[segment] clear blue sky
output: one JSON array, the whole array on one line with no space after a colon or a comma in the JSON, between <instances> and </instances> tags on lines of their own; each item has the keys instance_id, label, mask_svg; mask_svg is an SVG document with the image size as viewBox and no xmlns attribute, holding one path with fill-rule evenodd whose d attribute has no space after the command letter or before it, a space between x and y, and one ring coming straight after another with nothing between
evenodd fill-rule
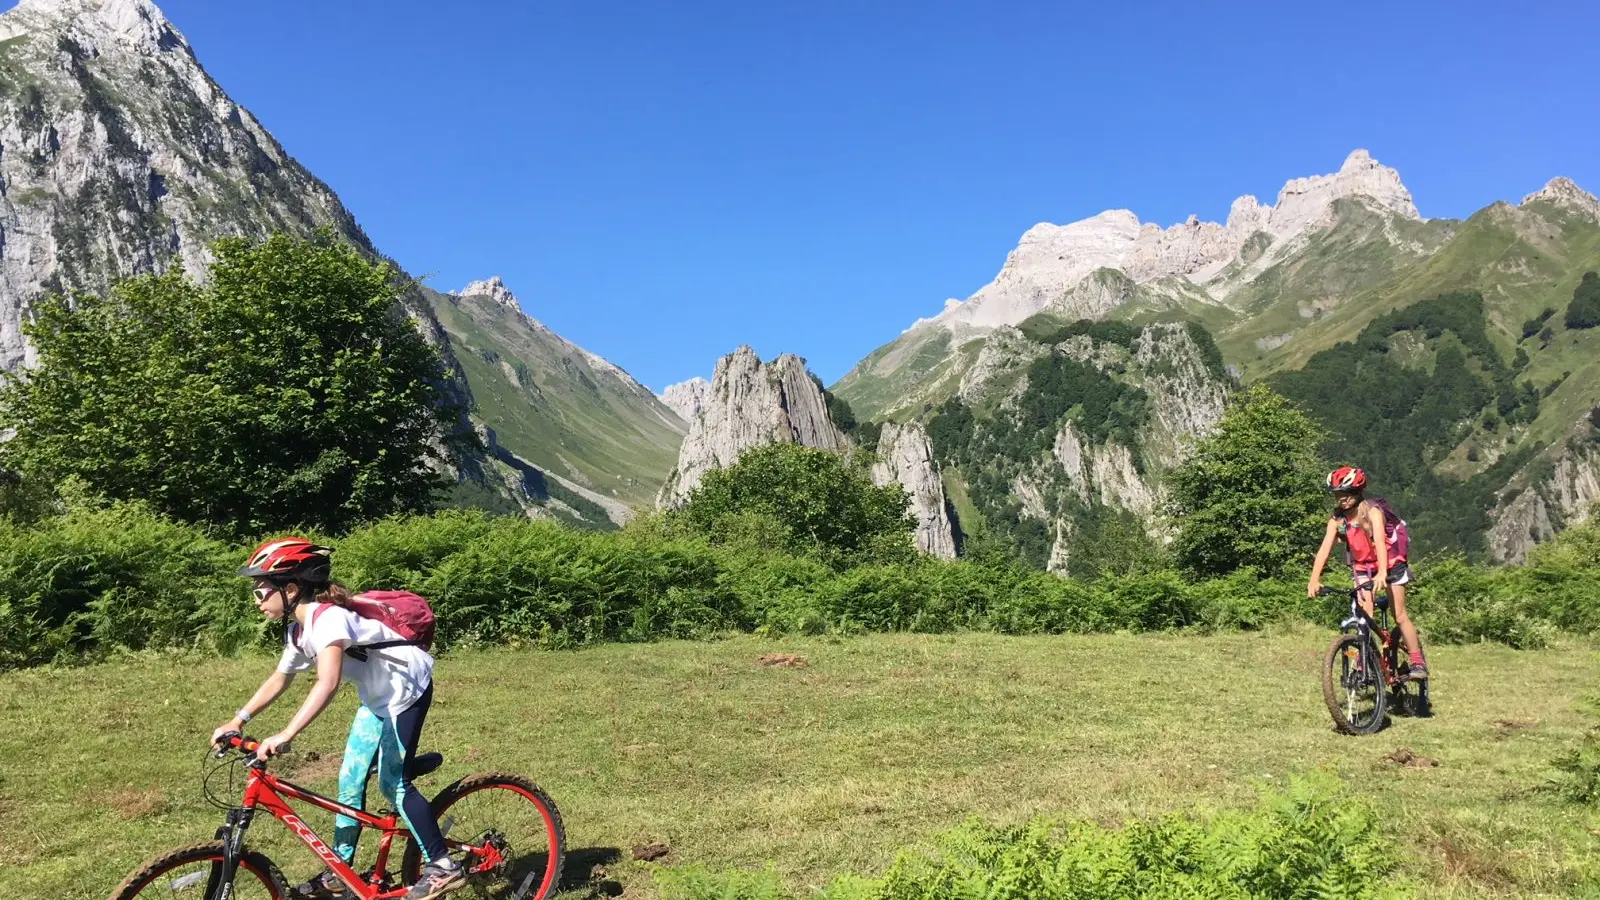
<instances>
[{"instance_id":1,"label":"clear blue sky","mask_svg":"<svg viewBox=\"0 0 1600 900\"><path fill-rule=\"evenodd\" d=\"M382 249L441 290L500 273L532 314L567 337L621 365L653 389L711 370L717 357L746 342L764 356L797 352L829 383L913 321L986 284L1023 231L1038 221L1066 222L1119 206L1166 226L1188 216L1222 220L1234 196L1250 192L1271 203L1285 178L1331 171L1357 146L1399 170L1424 216L1462 217L1497 199L1516 200L1559 173L1600 191L1600 13L1586 3L1320 4L1121 4L893 2L564 2L372 0L167 1L161 4L216 79L338 193Z\"/></svg>"}]
</instances>

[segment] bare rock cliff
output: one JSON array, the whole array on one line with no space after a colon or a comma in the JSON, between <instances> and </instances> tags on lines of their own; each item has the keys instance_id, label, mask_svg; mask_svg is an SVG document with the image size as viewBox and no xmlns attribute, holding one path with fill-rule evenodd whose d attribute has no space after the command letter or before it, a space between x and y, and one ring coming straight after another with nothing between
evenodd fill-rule
<instances>
[{"instance_id":1,"label":"bare rock cliff","mask_svg":"<svg viewBox=\"0 0 1600 900\"><path fill-rule=\"evenodd\" d=\"M1532 483L1523 485L1521 491L1507 491L1492 513L1488 539L1492 555L1500 562L1521 563L1535 544L1548 540L1564 529L1588 521L1600 503L1600 431L1592 423L1590 413L1585 413L1569 432L1566 441L1548 469L1535 469L1526 476Z\"/></svg>"},{"instance_id":2,"label":"bare rock cliff","mask_svg":"<svg viewBox=\"0 0 1600 900\"><path fill-rule=\"evenodd\" d=\"M1167 228L1141 221L1128 209L1109 210L1066 225L1039 223L1024 233L995 279L963 301L947 302L943 312L930 320L959 333L1017 324L1053 303L1073 316L1100 317L1127 299L1132 284L1173 276L1199 283L1211 283L1236 261L1247 262L1286 251L1305 235L1332 223L1335 201L1360 196L1375 208L1403 218L1421 218L1396 170L1379 164L1365 149L1352 151L1337 172L1286 181L1274 205L1264 205L1251 195L1234 200L1226 223L1201 221L1196 215ZM1214 294L1227 295L1230 284L1214 283ZM1125 276L1121 280L1103 274L1109 271Z\"/></svg>"},{"instance_id":3,"label":"bare rock cliff","mask_svg":"<svg viewBox=\"0 0 1600 900\"><path fill-rule=\"evenodd\" d=\"M763 363L753 349L743 346L718 362L705 403L691 424L680 451L679 462L658 495L658 506L669 507L681 504L710 470L732 465L741 453L752 447L777 442L791 442L821 449L840 451L850 447L847 437L831 422L821 388L810 378L803 358L784 353L769 363Z\"/></svg>"},{"instance_id":4,"label":"bare rock cliff","mask_svg":"<svg viewBox=\"0 0 1600 900\"><path fill-rule=\"evenodd\" d=\"M211 241L229 235L260 237L279 230L301 232L328 225L370 251L370 244L332 191L293 160L249 112L233 102L202 69L186 40L149 0L25 0L0 17L0 322L0 370L10 371L33 361L20 329L31 305L46 291L103 291L116 279L165 269L176 261L196 275L206 270Z\"/></svg>"},{"instance_id":5,"label":"bare rock cliff","mask_svg":"<svg viewBox=\"0 0 1600 900\"><path fill-rule=\"evenodd\" d=\"M911 511L916 520L915 542L922 552L946 559L955 557L957 551L953 525L949 515L945 491L926 430L919 423L901 425L891 422L883 426L877 450L878 460L872 468L873 481L880 486L895 482L903 486L909 495Z\"/></svg>"},{"instance_id":6,"label":"bare rock cliff","mask_svg":"<svg viewBox=\"0 0 1600 900\"><path fill-rule=\"evenodd\" d=\"M661 401L686 422L693 422L706 403L711 391L711 383L700 377L696 377L686 381L671 385L664 389L660 397Z\"/></svg>"}]
</instances>

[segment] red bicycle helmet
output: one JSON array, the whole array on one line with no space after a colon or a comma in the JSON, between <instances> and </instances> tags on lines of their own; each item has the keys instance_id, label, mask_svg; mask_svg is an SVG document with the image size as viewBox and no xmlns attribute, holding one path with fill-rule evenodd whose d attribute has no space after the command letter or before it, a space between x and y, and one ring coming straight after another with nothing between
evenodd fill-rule
<instances>
[{"instance_id":1,"label":"red bicycle helmet","mask_svg":"<svg viewBox=\"0 0 1600 900\"><path fill-rule=\"evenodd\" d=\"M319 586L329 582L331 569L330 560L332 549L292 536L266 541L252 553L246 565L237 570L240 576L255 578L266 578L278 581L293 581Z\"/></svg>"},{"instance_id":2,"label":"red bicycle helmet","mask_svg":"<svg viewBox=\"0 0 1600 900\"><path fill-rule=\"evenodd\" d=\"M1367 476L1360 467L1342 466L1335 469L1326 477L1326 489L1331 492L1351 492L1363 490L1367 483Z\"/></svg>"}]
</instances>

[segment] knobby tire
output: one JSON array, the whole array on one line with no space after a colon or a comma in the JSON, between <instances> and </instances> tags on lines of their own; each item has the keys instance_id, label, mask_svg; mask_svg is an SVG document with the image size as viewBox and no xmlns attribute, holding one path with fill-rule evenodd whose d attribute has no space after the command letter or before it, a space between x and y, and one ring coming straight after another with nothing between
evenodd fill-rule
<instances>
[{"instance_id":1,"label":"knobby tire","mask_svg":"<svg viewBox=\"0 0 1600 900\"><path fill-rule=\"evenodd\" d=\"M565 853L564 826L554 801L540 788L531 781L518 775L500 772L485 772L466 776L442 790L431 802L432 809L442 825L449 816L449 809L461 800L483 791L502 790L511 792L530 802L536 808L545 831L544 837L548 844L548 854L543 874L531 883L501 895L509 900L544 900L554 894L560 885ZM407 884L415 883L423 865L420 849L414 841L408 841L401 869ZM463 835L455 840L476 838L476 835Z\"/></svg>"},{"instance_id":2,"label":"knobby tire","mask_svg":"<svg viewBox=\"0 0 1600 900\"><path fill-rule=\"evenodd\" d=\"M159 894L163 888L158 883L162 875L183 866L207 862L214 862L213 880L224 859L223 841L215 840L181 847L167 852L142 865L127 877L112 893L111 900L132 900L144 892L145 897L170 896L170 892ZM254 878L273 900L287 900L288 887L282 874L269 858L246 847L242 852L234 879L236 884L247 878ZM208 884L204 894L195 894L197 898L213 896L218 884Z\"/></svg>"},{"instance_id":3,"label":"knobby tire","mask_svg":"<svg viewBox=\"0 0 1600 900\"><path fill-rule=\"evenodd\" d=\"M1323 678L1324 699L1336 728L1343 733L1354 735L1371 735L1384 727L1389 688L1384 682L1380 664L1376 655L1379 651L1374 641L1357 634L1344 633L1336 637L1331 643L1325 659ZM1364 666L1374 670L1368 673L1373 679L1373 710L1370 723L1354 723L1346 716L1344 707L1347 691L1341 680L1342 671L1341 660L1345 658L1345 650L1351 647L1359 649Z\"/></svg>"}]
</instances>

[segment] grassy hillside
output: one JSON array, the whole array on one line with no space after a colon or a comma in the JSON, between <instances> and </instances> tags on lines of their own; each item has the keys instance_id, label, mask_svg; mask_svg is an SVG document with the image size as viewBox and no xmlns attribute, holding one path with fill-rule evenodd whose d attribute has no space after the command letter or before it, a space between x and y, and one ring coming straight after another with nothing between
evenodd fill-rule
<instances>
[{"instance_id":1,"label":"grassy hillside","mask_svg":"<svg viewBox=\"0 0 1600 900\"><path fill-rule=\"evenodd\" d=\"M1548 471L1566 436L1600 401L1600 328L1568 330L1561 319L1584 272L1600 270L1600 224L1589 214L1547 199L1491 205L1465 220L1405 220L1352 198L1334 204L1335 222L1265 269L1247 253L1214 284L1238 286L1224 297L1179 279L1159 279L1130 287L1129 300L1110 317L1135 323L1181 319L1198 322L1213 334L1227 364L1245 382L1268 379L1280 390L1287 389L1336 434L1326 451L1380 470L1390 486L1440 500L1438 512L1453 523L1441 545L1480 551L1497 491ZM1427 469L1386 467L1372 445L1410 440L1387 427L1402 417L1393 398L1416 391L1432 380L1441 342L1431 337L1409 343L1399 338L1357 367L1356 345L1375 342L1365 331L1395 313L1446 295L1472 298L1483 340L1471 365L1492 396L1458 409L1413 409L1415 424L1426 425L1428 446L1404 448ZM833 388L864 416L923 417L953 395L978 358L992 359L1015 332L969 337L956 349L948 332L935 327L911 331L867 357ZM1049 307L1019 326L1033 338L1069 324ZM1507 419L1502 392L1538 392L1537 402L1520 404L1530 415ZM1371 422L1375 398L1384 398L1383 424ZM1312 381L1328 389L1304 389Z\"/></svg>"},{"instance_id":2,"label":"grassy hillside","mask_svg":"<svg viewBox=\"0 0 1600 900\"><path fill-rule=\"evenodd\" d=\"M1500 202L1473 214L1436 252L1414 264L1398 269L1392 277L1359 291L1337 296L1338 303L1280 347L1265 353L1252 353L1244 340L1260 330L1244 324L1218 337L1229 361L1242 366L1247 380L1302 367L1312 354L1340 342L1353 340L1372 317L1429 297L1452 291L1477 291L1485 297L1487 327L1508 360L1521 336L1521 323L1548 307L1563 311L1583 273L1600 267L1600 224L1548 203L1536 202L1519 208Z\"/></svg>"},{"instance_id":3,"label":"grassy hillside","mask_svg":"<svg viewBox=\"0 0 1600 900\"><path fill-rule=\"evenodd\" d=\"M935 403L954 393L959 386L959 377L972 362L976 351L963 353L949 331L941 326L914 328L861 361L828 390L848 402L860 420L904 419L908 410L913 418L924 397Z\"/></svg>"},{"instance_id":4,"label":"grassy hillside","mask_svg":"<svg viewBox=\"0 0 1600 900\"><path fill-rule=\"evenodd\" d=\"M1379 736L1357 739L1333 734L1320 697L1318 668L1330 631L1304 627L1257 634L1008 638L986 635L771 639L605 646L580 652L487 651L451 653L439 662L439 691L423 743L446 752L446 767L421 783L430 792L465 772L492 767L527 773L553 794L567 822L574 888L602 861L631 897L656 897L649 865L630 860L632 846L661 840L674 851L663 863L760 869L769 861L793 888L820 885L838 872L879 872L899 847L920 844L971 814L1007 823L1050 812L1107 823L1184 808L1248 806L1258 785L1281 785L1288 774L1322 766L1381 808L1424 898L1571 897L1598 874L1593 813L1529 791L1548 775L1547 760L1574 745L1587 720L1574 705L1595 687L1596 645L1577 642L1537 654L1484 645L1435 648L1435 718L1401 719ZM205 736L272 667L268 657L202 660L138 658L85 669L0 675L0 896L101 898L129 869L165 847L209 837L222 816L199 798L199 763ZM348 689L299 742L289 767L314 788L331 789L353 701ZM312 858L271 821L256 824L251 837L296 879L312 874ZM1441 763L1414 769L1384 760L1402 746ZM799 653L804 667L766 667L760 655ZM269 728L289 713L274 709L261 722Z\"/></svg>"},{"instance_id":5,"label":"grassy hillside","mask_svg":"<svg viewBox=\"0 0 1600 900\"><path fill-rule=\"evenodd\" d=\"M627 506L649 505L676 461L685 425L650 392L616 369L594 360L578 348L514 310L484 297L459 297L428 292L472 389L480 419L494 429L498 443L539 468Z\"/></svg>"}]
</instances>

